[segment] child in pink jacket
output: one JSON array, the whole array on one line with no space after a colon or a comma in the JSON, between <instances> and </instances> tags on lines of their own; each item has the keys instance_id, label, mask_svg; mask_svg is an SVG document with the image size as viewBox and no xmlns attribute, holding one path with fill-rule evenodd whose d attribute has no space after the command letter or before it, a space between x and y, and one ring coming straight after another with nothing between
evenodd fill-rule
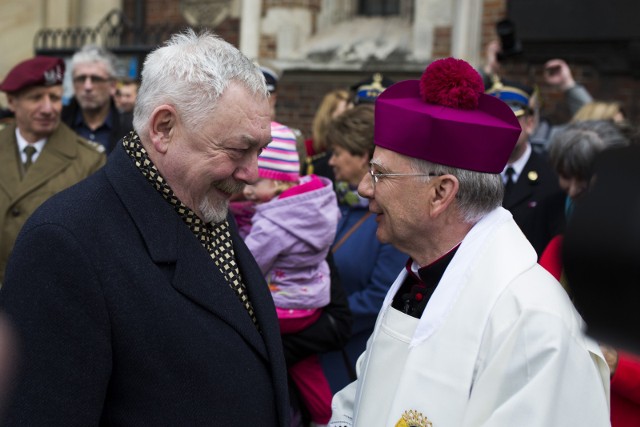
<instances>
[{"instance_id":1,"label":"child in pink jacket","mask_svg":"<svg viewBox=\"0 0 640 427\"><path fill-rule=\"evenodd\" d=\"M326 258L336 233L339 210L331 180L313 175L300 178L299 173L300 168L295 136L288 127L272 122L272 141L260 155L258 161L260 179L255 185L246 185L244 192L245 198L256 204L249 231L245 240L267 280L276 307L282 334L295 333L307 327L318 319L322 309L330 300L330 273ZM315 425L324 425L328 423L331 413L331 392L317 356L312 356L291 367L289 372L298 389Z\"/></svg>"}]
</instances>

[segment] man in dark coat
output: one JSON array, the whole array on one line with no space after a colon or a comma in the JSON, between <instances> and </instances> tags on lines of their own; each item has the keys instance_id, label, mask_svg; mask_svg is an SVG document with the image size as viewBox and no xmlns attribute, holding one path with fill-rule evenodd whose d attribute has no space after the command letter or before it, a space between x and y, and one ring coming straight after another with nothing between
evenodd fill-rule
<instances>
[{"instance_id":1,"label":"man in dark coat","mask_svg":"<svg viewBox=\"0 0 640 427\"><path fill-rule=\"evenodd\" d=\"M51 198L27 222L17 242L0 295L0 308L5 311L21 343L18 356L20 365L0 425L95 426L139 426L144 425L209 426L213 425L288 426L288 398L286 370L274 304L259 268L228 218L228 198L248 183L258 180L257 155L271 140L267 90L260 70L234 47L208 32L198 35L191 30L173 36L168 43L147 56L135 119L136 133L119 142L101 171L74 187Z\"/></svg>"},{"instance_id":2,"label":"man in dark coat","mask_svg":"<svg viewBox=\"0 0 640 427\"><path fill-rule=\"evenodd\" d=\"M132 123L133 116L132 112L121 113L116 107L114 98L116 90L116 59L111 53L100 47L92 45L87 45L74 54L71 61L71 68L74 96L62 110L62 121L75 131L80 136L103 145L107 154L111 152L119 140L133 130Z\"/></svg>"},{"instance_id":3,"label":"man in dark coat","mask_svg":"<svg viewBox=\"0 0 640 427\"><path fill-rule=\"evenodd\" d=\"M564 227L564 212L562 204L554 203L558 199L564 200L564 194L559 186L557 175L551 166L545 152L534 149L529 139L536 126L534 106L538 95L530 88L520 84L503 80L498 82L486 92L497 97L509 105L518 119L522 129L520 136L502 173L505 190L503 207L511 212L516 222L539 255L544 249L551 238L562 231ZM540 210L544 205L544 215Z\"/></svg>"}]
</instances>

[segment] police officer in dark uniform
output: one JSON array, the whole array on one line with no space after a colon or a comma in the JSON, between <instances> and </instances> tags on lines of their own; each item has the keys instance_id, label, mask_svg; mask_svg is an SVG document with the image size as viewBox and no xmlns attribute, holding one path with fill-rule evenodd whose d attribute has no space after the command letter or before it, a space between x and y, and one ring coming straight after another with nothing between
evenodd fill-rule
<instances>
[{"instance_id":1,"label":"police officer in dark uniform","mask_svg":"<svg viewBox=\"0 0 640 427\"><path fill-rule=\"evenodd\" d=\"M539 256L551 238L563 231L565 222L563 205L564 195L559 186L557 175L551 166L545 151L534 148L530 141L530 137L536 126L536 120L534 108L538 94L534 89L517 83L498 79L486 93L497 97L509 105L518 119L522 132L502 174L505 190L503 207L511 212L516 222L537 252Z\"/></svg>"}]
</instances>

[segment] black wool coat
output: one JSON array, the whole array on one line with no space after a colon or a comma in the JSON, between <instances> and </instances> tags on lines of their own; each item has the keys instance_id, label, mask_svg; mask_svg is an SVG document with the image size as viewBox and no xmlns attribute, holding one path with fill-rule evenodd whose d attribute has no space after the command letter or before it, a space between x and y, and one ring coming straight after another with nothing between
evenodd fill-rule
<instances>
[{"instance_id":1,"label":"black wool coat","mask_svg":"<svg viewBox=\"0 0 640 427\"><path fill-rule=\"evenodd\" d=\"M175 211L137 169L119 144L102 170L44 203L25 225L17 241L0 294L0 308L12 322L19 341L19 369L9 393L0 426L134 426L155 425L178 426L287 426L289 405L286 372L277 319L271 295L256 263L234 228L232 234L237 260L260 325L260 332L203 247Z\"/></svg>"}]
</instances>

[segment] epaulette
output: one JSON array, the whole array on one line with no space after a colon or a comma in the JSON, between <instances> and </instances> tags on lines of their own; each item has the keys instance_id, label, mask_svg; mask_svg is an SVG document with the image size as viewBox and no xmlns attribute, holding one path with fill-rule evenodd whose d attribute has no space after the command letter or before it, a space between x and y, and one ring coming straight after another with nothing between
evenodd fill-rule
<instances>
[{"instance_id":1,"label":"epaulette","mask_svg":"<svg viewBox=\"0 0 640 427\"><path fill-rule=\"evenodd\" d=\"M86 144L89 147L100 153L104 153L105 152L105 148L102 144L91 141L84 138L79 138L81 142Z\"/></svg>"}]
</instances>

